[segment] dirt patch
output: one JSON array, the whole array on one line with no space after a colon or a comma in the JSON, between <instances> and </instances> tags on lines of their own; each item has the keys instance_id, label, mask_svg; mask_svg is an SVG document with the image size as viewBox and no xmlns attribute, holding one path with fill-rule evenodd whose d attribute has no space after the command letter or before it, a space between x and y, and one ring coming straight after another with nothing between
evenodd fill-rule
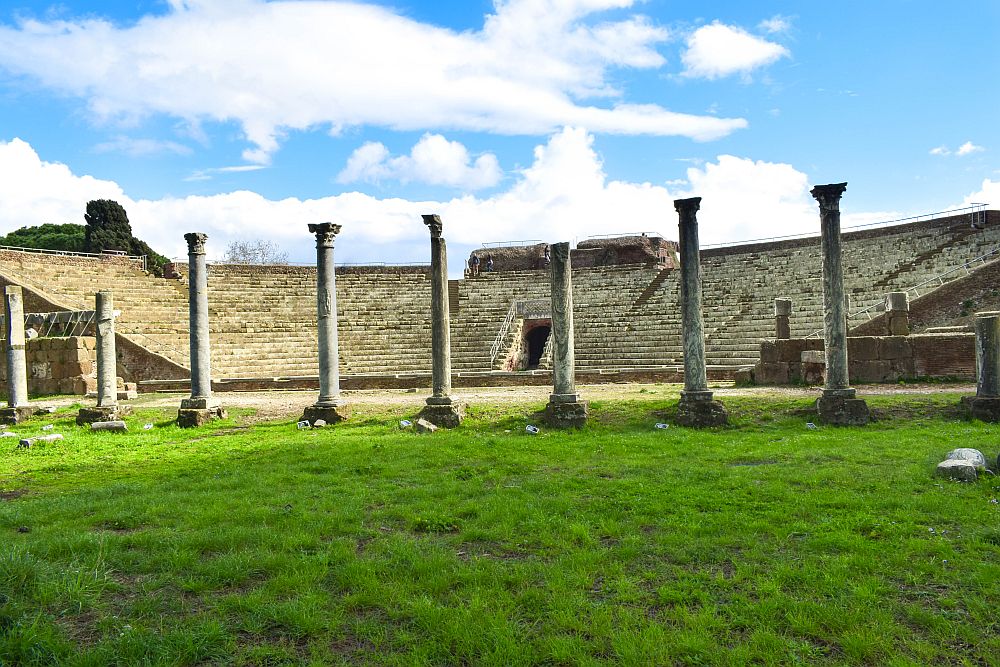
<instances>
[{"instance_id":1,"label":"dirt patch","mask_svg":"<svg viewBox=\"0 0 1000 667\"><path fill-rule=\"evenodd\" d=\"M0 491L0 501L10 501L15 500L26 494L28 490L20 489L22 490Z\"/></svg>"}]
</instances>

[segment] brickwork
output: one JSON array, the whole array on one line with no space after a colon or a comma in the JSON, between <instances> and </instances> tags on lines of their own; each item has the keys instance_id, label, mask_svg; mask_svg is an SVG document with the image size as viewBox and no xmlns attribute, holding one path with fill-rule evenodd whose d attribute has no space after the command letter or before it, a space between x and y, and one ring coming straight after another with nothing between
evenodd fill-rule
<instances>
[{"instance_id":1,"label":"brickwork","mask_svg":"<svg viewBox=\"0 0 1000 667\"><path fill-rule=\"evenodd\" d=\"M74 394L83 395L96 389L96 365L95 338L88 336L58 338L37 338L26 341L26 351L29 393L34 395L41 394ZM0 364L0 379L6 381L6 364Z\"/></svg>"}]
</instances>

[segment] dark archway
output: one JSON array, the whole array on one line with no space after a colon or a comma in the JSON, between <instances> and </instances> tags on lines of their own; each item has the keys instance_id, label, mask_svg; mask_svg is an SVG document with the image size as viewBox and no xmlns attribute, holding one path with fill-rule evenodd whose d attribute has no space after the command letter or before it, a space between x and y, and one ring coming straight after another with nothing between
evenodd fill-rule
<instances>
[{"instance_id":1,"label":"dark archway","mask_svg":"<svg viewBox=\"0 0 1000 667\"><path fill-rule=\"evenodd\" d=\"M541 361L543 352L551 330L550 326L543 325L534 328L527 332L525 339L528 354L527 357L527 369L530 370L536 369Z\"/></svg>"}]
</instances>

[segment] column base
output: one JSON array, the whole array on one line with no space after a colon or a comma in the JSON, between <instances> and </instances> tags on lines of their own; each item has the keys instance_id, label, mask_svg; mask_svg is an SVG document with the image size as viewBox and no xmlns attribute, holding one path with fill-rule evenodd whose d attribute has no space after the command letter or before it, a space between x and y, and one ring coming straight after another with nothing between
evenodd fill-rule
<instances>
[{"instance_id":1,"label":"column base","mask_svg":"<svg viewBox=\"0 0 1000 667\"><path fill-rule=\"evenodd\" d=\"M216 406L212 408L187 408L183 407L178 410L177 425L182 428L189 428L201 426L215 419L224 419L227 415L225 409L220 406Z\"/></svg>"},{"instance_id":2,"label":"column base","mask_svg":"<svg viewBox=\"0 0 1000 667\"><path fill-rule=\"evenodd\" d=\"M967 396L961 398L961 404L967 410L970 417L984 422L993 423L1000 422L1000 397L989 397Z\"/></svg>"},{"instance_id":3,"label":"column base","mask_svg":"<svg viewBox=\"0 0 1000 667\"><path fill-rule=\"evenodd\" d=\"M190 398L182 399L180 407L182 409L212 410L220 408L220 402L214 397L203 398L199 397L192 397Z\"/></svg>"},{"instance_id":4,"label":"column base","mask_svg":"<svg viewBox=\"0 0 1000 667\"><path fill-rule=\"evenodd\" d=\"M562 394L553 394L544 411L544 420L547 425L556 428L579 428L586 424L589 412L588 402L578 400L578 395ZM574 396L577 400L567 400L569 396Z\"/></svg>"},{"instance_id":5,"label":"column base","mask_svg":"<svg viewBox=\"0 0 1000 667\"><path fill-rule=\"evenodd\" d=\"M316 404L306 408L300 421L307 421L313 426L317 420L322 420L328 425L333 425L349 418L351 414L351 407L347 404L324 405Z\"/></svg>"},{"instance_id":6,"label":"column base","mask_svg":"<svg viewBox=\"0 0 1000 667\"><path fill-rule=\"evenodd\" d=\"M455 401L450 397L429 397L424 407L417 416L441 428L454 428L459 426L465 415L465 405L460 402ZM443 402L444 398L448 402Z\"/></svg>"},{"instance_id":7,"label":"column base","mask_svg":"<svg viewBox=\"0 0 1000 667\"><path fill-rule=\"evenodd\" d=\"M32 406L21 406L19 407L14 407L0 408L0 423L5 424L18 424L30 418L34 415L39 412L39 408Z\"/></svg>"},{"instance_id":8,"label":"column base","mask_svg":"<svg viewBox=\"0 0 1000 667\"><path fill-rule=\"evenodd\" d=\"M677 423L683 426L700 428L724 425L728 424L728 413L723 403L714 399L712 391L682 391L678 404Z\"/></svg>"},{"instance_id":9,"label":"column base","mask_svg":"<svg viewBox=\"0 0 1000 667\"><path fill-rule=\"evenodd\" d=\"M817 411L821 422L829 425L848 426L862 426L868 424L871 419L870 411L864 399L855 398L855 389L838 389L836 390L824 390L823 394L816 402Z\"/></svg>"},{"instance_id":10,"label":"column base","mask_svg":"<svg viewBox=\"0 0 1000 667\"><path fill-rule=\"evenodd\" d=\"M131 414L131 408L124 406L98 406L89 408L85 407L79 410L76 420L77 425L91 424L95 422L110 421L119 421L123 416Z\"/></svg>"}]
</instances>

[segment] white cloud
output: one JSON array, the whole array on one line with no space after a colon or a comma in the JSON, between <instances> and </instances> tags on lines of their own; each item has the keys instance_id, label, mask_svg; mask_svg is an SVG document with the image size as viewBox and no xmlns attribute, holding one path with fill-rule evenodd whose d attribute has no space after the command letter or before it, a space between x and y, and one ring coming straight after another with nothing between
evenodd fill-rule
<instances>
[{"instance_id":1,"label":"white cloud","mask_svg":"<svg viewBox=\"0 0 1000 667\"><path fill-rule=\"evenodd\" d=\"M768 19L761 21L758 25L759 29L770 34L784 33L791 29L791 19L780 15L776 15Z\"/></svg>"},{"instance_id":2,"label":"white cloud","mask_svg":"<svg viewBox=\"0 0 1000 667\"><path fill-rule=\"evenodd\" d=\"M685 177L664 185L608 180L590 134L580 129L566 128L535 148L533 164L516 175L510 188L488 197L461 196L447 201L409 201L395 198L381 199L355 192L316 199L269 200L254 192L239 191L209 196L137 200L128 197L116 183L73 174L65 165L45 162L23 141L0 142L0 232L47 222L81 222L85 203L94 198L114 198L126 208L136 234L167 255L180 257L186 252L182 233L199 230L210 235L209 254L220 257L231 239L260 238L278 243L296 261L310 261L313 251L306 223L332 220L345 225L336 250L340 261L426 261L426 230L419 220L422 213L440 213L445 221L445 232L456 257L482 242L539 238L550 242L579 239L598 234L656 230L676 240L675 198L702 196L701 237L703 244L818 231L818 215L806 175L787 165L722 155L713 162L686 169Z\"/></svg>"},{"instance_id":3,"label":"white cloud","mask_svg":"<svg viewBox=\"0 0 1000 667\"><path fill-rule=\"evenodd\" d=\"M778 44L752 35L741 28L716 22L697 29L687 39L687 47L681 58L685 68L683 76L715 79L734 74L748 75L753 70L770 64L791 54L786 48Z\"/></svg>"},{"instance_id":4,"label":"white cloud","mask_svg":"<svg viewBox=\"0 0 1000 667\"><path fill-rule=\"evenodd\" d=\"M122 153L134 157L163 153L172 153L180 155L189 155L192 151L190 147L171 141L152 139L137 139L124 136L120 136L110 141L95 145L94 150L101 153L108 152Z\"/></svg>"},{"instance_id":5,"label":"white cloud","mask_svg":"<svg viewBox=\"0 0 1000 667\"><path fill-rule=\"evenodd\" d=\"M1000 209L1000 180L996 181L989 179L984 179L980 189L966 197L960 206L952 207L953 208L966 207L975 204L985 204L987 208L993 210Z\"/></svg>"},{"instance_id":6,"label":"white cloud","mask_svg":"<svg viewBox=\"0 0 1000 667\"><path fill-rule=\"evenodd\" d=\"M958 148L956 152L957 156L962 156L978 152L985 151L984 147L976 145L969 141L967 141Z\"/></svg>"},{"instance_id":7,"label":"white cloud","mask_svg":"<svg viewBox=\"0 0 1000 667\"><path fill-rule=\"evenodd\" d=\"M208 168L197 170L182 180L187 181L202 181L211 180L215 174L224 173L242 173L261 170L267 168L266 166L257 164L251 164L249 165L242 165Z\"/></svg>"},{"instance_id":8,"label":"white cloud","mask_svg":"<svg viewBox=\"0 0 1000 667\"><path fill-rule=\"evenodd\" d=\"M974 144L970 141L966 142L953 151L944 145L933 148L928 152L932 155L939 156L964 156L975 153L984 151L985 147Z\"/></svg>"},{"instance_id":9,"label":"white cloud","mask_svg":"<svg viewBox=\"0 0 1000 667\"><path fill-rule=\"evenodd\" d=\"M384 179L394 179L405 183L413 181L435 185L443 185L474 190L495 186L499 182L503 174L495 155L489 153L478 156L473 163L466 147L459 142L449 141L441 135L428 133L424 135L412 149L409 156L391 157L387 148L381 143L369 142L356 149L348 159L347 164L337 177L339 183L366 182L377 182Z\"/></svg>"},{"instance_id":10,"label":"white cloud","mask_svg":"<svg viewBox=\"0 0 1000 667\"><path fill-rule=\"evenodd\" d=\"M307 2L248 0L171 0L169 13L122 25L98 18L66 20L21 20L13 27L0 25L0 69L61 94L85 98L94 117L105 122L140 119L151 114L168 114L194 129L206 121L238 121L249 144L244 159L266 164L286 132L328 125L334 133L351 126L370 125L402 130L447 128L508 134L546 134L564 125L580 125L600 133L675 135L710 141L744 127L747 121L676 113L657 105L628 102L608 74L614 68L659 68L666 62L656 49L669 33L638 14L601 23L594 16L611 9L630 9L636 0L496 0L496 9L480 31L458 32L406 18L384 7L343 1ZM777 46L746 37L756 50L751 65L743 58L736 70L743 71L771 58Z\"/></svg>"}]
</instances>

